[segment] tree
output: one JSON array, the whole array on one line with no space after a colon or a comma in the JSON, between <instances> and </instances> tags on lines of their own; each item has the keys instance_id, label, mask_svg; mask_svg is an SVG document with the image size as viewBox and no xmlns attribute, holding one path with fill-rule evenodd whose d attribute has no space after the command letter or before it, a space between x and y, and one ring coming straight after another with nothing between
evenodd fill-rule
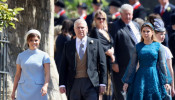
<instances>
[{"instance_id":1,"label":"tree","mask_svg":"<svg viewBox=\"0 0 175 100\"><path fill-rule=\"evenodd\" d=\"M0 31L4 30L3 29L3 28L7 28L9 25L13 27L14 29L15 27L15 23L14 25L13 21L18 21L18 19L16 17L17 14L19 14L19 11L25 10L23 8L19 8L9 9L8 6L7 2L6 4L7 0L0 0Z\"/></svg>"},{"instance_id":2,"label":"tree","mask_svg":"<svg viewBox=\"0 0 175 100\"><path fill-rule=\"evenodd\" d=\"M10 75L8 79L9 81L9 83L13 83L14 75L15 75L16 65L15 63L18 53L22 52L25 48L26 49L24 37L26 32L30 29L36 29L40 31L42 36L40 45L40 49L47 52L50 56L51 62L51 79L49 84L49 88L48 94L49 100L62 100L66 97L61 95L60 95L58 91L59 91L58 82L59 82L58 77L59 77L58 74L53 57L54 51L54 34L54 18L54 0L8 0L9 7L14 8L17 6L18 7L23 7L25 10L20 13L18 17L19 21L19 23L16 23L16 30L11 28L8 29L8 34L10 43L8 53L9 51L9 63L8 67L9 71L9 75ZM12 90L12 86L14 85L9 85L9 90ZM11 81L10 79L11 77Z\"/></svg>"}]
</instances>

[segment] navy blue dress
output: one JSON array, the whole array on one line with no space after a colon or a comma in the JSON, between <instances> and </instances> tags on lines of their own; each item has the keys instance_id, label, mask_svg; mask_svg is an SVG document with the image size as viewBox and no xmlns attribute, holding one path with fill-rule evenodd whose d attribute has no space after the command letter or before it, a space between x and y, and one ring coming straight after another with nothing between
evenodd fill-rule
<instances>
[{"instance_id":1,"label":"navy blue dress","mask_svg":"<svg viewBox=\"0 0 175 100\"><path fill-rule=\"evenodd\" d=\"M171 77L168 77L169 72L168 71L165 58L164 55L164 50L161 44L157 42L154 42L148 45L147 45L142 42L141 42L136 45L136 47L135 52L134 52L126 71L122 79L123 82L129 84L127 95L127 100L162 100L166 95L166 91L164 87L165 84L169 83L170 80L171 82ZM137 67L136 67L138 62L139 62L139 67L137 71Z\"/></svg>"}]
</instances>

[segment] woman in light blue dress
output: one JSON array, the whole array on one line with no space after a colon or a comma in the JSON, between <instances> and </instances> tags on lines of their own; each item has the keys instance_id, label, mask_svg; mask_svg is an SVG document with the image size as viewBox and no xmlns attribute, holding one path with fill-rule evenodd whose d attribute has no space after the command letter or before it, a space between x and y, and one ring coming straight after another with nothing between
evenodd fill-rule
<instances>
[{"instance_id":1,"label":"woman in light blue dress","mask_svg":"<svg viewBox=\"0 0 175 100\"><path fill-rule=\"evenodd\" d=\"M154 27L149 23L144 23L141 28L142 38L141 42L137 44L131 60L123 77L122 80L124 82L123 91L127 92L127 100L167 100L166 97L167 94L166 89L169 89L169 87L168 83L171 79L171 77L168 77L169 75L168 69L166 63L164 52L164 48L163 47L160 43L156 42L155 43L154 31ZM139 61L139 66L137 69L137 64Z\"/></svg>"},{"instance_id":2,"label":"woman in light blue dress","mask_svg":"<svg viewBox=\"0 0 175 100\"><path fill-rule=\"evenodd\" d=\"M13 89L11 97L12 99L13 100L15 99L15 92L17 88L17 93L16 100L47 100L47 90L49 81L50 73L50 60L48 54L38 49L39 43L40 43L41 35L39 31L37 30L31 29L33 30L28 31L26 35L26 41L27 43L29 48L18 55L16 62L16 66L17 66Z\"/></svg>"}]
</instances>

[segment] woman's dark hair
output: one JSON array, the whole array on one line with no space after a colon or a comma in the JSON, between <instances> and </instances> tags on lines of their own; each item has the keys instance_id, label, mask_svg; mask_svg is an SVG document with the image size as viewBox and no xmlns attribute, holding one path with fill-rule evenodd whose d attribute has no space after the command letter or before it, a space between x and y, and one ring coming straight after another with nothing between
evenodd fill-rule
<instances>
[{"instance_id":1,"label":"woman's dark hair","mask_svg":"<svg viewBox=\"0 0 175 100\"><path fill-rule=\"evenodd\" d=\"M30 33L27 37L27 46L29 47L28 41L31 41L29 40L35 37L39 37L37 38L40 39L40 36L39 35L34 33Z\"/></svg>"},{"instance_id":2,"label":"woman's dark hair","mask_svg":"<svg viewBox=\"0 0 175 100\"><path fill-rule=\"evenodd\" d=\"M68 32L69 34L72 33L73 29L73 21L69 20L64 20L62 24L62 29L61 30L63 35L66 35Z\"/></svg>"},{"instance_id":3,"label":"woman's dark hair","mask_svg":"<svg viewBox=\"0 0 175 100\"><path fill-rule=\"evenodd\" d=\"M161 16L159 14L153 13L149 15L147 21L150 22L154 27L154 19L159 18L157 19L161 19Z\"/></svg>"},{"instance_id":4,"label":"woman's dark hair","mask_svg":"<svg viewBox=\"0 0 175 100\"><path fill-rule=\"evenodd\" d=\"M35 37L39 37L37 38L40 39L39 35L34 33L30 33L27 37L27 42L31 39Z\"/></svg>"}]
</instances>

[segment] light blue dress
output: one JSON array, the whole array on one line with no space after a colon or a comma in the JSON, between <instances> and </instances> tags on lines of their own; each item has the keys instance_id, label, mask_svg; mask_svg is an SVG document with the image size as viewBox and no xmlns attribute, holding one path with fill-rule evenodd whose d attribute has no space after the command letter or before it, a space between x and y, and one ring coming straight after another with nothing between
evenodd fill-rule
<instances>
[{"instance_id":1,"label":"light blue dress","mask_svg":"<svg viewBox=\"0 0 175 100\"><path fill-rule=\"evenodd\" d=\"M20 79L18 83L17 92L17 100L47 100L47 95L45 96L40 96L42 95L40 91L41 91L42 86L43 86L45 81L44 68L43 64L48 63L50 63L50 60L48 54L38 49L32 50L28 49L18 55L16 62L17 65L18 63L21 67L22 71L21 70L21 75Z\"/></svg>"},{"instance_id":2,"label":"light blue dress","mask_svg":"<svg viewBox=\"0 0 175 100\"><path fill-rule=\"evenodd\" d=\"M167 95L164 85L168 83L171 83L171 79L172 80L167 66L164 54L164 50L163 46L159 43L158 42L154 42L148 45L147 45L142 42L141 42L136 45L136 49L134 53L133 54L132 58L122 79L123 82L129 84L127 95L127 100L161 100L165 99L166 95ZM138 62L139 62L139 67L137 71L136 68Z\"/></svg>"}]
</instances>

